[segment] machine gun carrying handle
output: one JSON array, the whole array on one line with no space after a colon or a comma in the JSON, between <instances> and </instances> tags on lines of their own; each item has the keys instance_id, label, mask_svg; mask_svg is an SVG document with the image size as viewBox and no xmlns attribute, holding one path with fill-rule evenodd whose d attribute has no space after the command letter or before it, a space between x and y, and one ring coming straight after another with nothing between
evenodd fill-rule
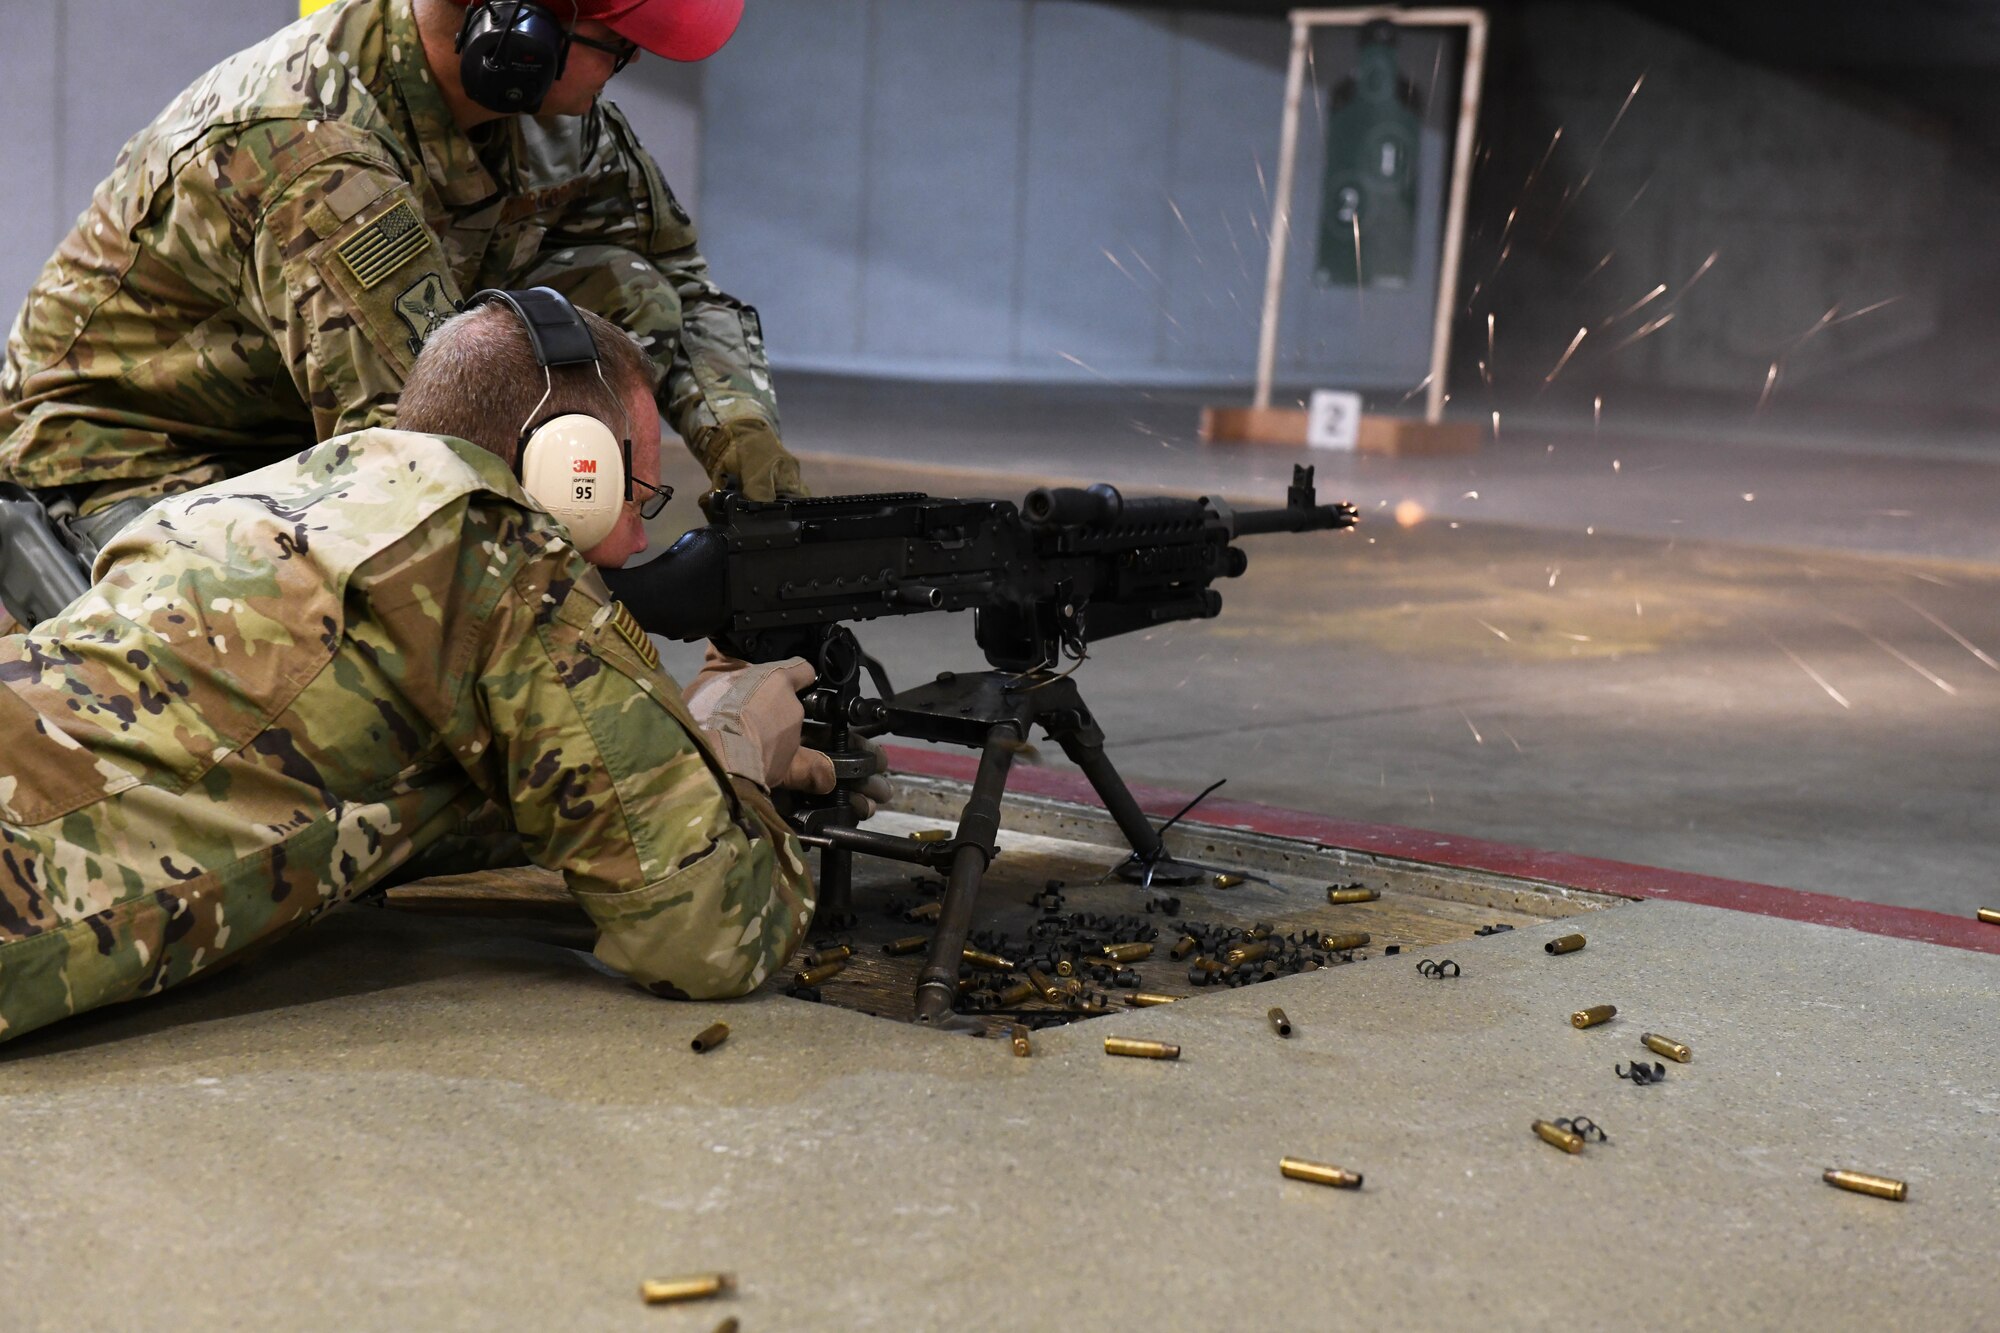
<instances>
[{"instance_id":1,"label":"machine gun carrying handle","mask_svg":"<svg viewBox=\"0 0 2000 1333\"><path fill-rule=\"evenodd\" d=\"M1031 525L1041 527L1077 528L1108 525L1118 519L1124 508L1123 499L1119 491L1109 484L1099 483L1086 489L1068 488L1035 488L1025 497L1021 510L1022 518Z\"/></svg>"}]
</instances>

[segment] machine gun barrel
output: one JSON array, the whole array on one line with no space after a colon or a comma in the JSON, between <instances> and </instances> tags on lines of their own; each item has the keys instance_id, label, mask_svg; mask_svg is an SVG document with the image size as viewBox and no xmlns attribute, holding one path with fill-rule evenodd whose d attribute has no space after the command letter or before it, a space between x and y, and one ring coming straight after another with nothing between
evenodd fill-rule
<instances>
[{"instance_id":1,"label":"machine gun barrel","mask_svg":"<svg viewBox=\"0 0 2000 1333\"><path fill-rule=\"evenodd\" d=\"M1283 532L1300 532L1320 530L1335 530L1353 526L1357 519L1352 505L1337 503L1304 507L1238 511L1233 514L1232 529L1235 536L1259 535Z\"/></svg>"}]
</instances>

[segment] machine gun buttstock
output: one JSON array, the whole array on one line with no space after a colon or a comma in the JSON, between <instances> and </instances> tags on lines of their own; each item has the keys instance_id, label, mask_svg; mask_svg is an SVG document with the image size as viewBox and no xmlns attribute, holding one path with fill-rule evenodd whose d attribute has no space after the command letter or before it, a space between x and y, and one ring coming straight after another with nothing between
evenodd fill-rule
<instances>
[{"instance_id":1,"label":"machine gun buttstock","mask_svg":"<svg viewBox=\"0 0 2000 1333\"><path fill-rule=\"evenodd\" d=\"M643 627L649 632L685 642L725 635L732 627L733 616L728 599L728 540L716 527L691 529L658 558L631 569L603 569L602 575L612 595L629 606Z\"/></svg>"}]
</instances>

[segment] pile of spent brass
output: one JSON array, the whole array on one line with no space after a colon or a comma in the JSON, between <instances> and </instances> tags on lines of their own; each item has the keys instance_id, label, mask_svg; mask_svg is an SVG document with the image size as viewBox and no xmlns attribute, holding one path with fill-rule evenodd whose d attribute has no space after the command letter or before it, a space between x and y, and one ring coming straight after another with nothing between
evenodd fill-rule
<instances>
[{"instance_id":1,"label":"pile of spent brass","mask_svg":"<svg viewBox=\"0 0 2000 1333\"><path fill-rule=\"evenodd\" d=\"M1182 918L1160 926L1158 898L1146 905L1153 916L1065 911L1061 881L1051 881L1029 901L1039 914L1023 939L994 931L974 931L960 988L960 1011L1019 1019L1040 1027L1111 1012L1117 1000L1133 1007L1167 1005L1179 997L1145 989L1137 966L1164 956L1186 966L1191 987L1243 987L1354 960L1354 952L1371 942L1365 931L1298 931L1282 936L1270 922L1241 927ZM885 947L891 954L922 950L922 936ZM1355 888L1351 895L1339 901L1369 901L1375 892ZM892 900L892 910L912 920L912 908Z\"/></svg>"},{"instance_id":2,"label":"pile of spent brass","mask_svg":"<svg viewBox=\"0 0 2000 1333\"><path fill-rule=\"evenodd\" d=\"M1037 915L1024 933L989 929L972 931L964 952L955 1007L964 1014L989 1016L1002 1036L1017 1022L1034 1029L1135 1007L1172 1003L1181 996L1156 988L1164 979L1153 969L1168 959L1184 968L1191 987L1241 987L1353 960L1372 941L1368 932L1308 928L1283 934L1268 921L1246 927L1177 917L1179 897L1149 897L1142 915L1067 910L1063 881L1052 880L1027 900ZM942 882L919 875L909 882L914 894L899 892L884 900L881 910L892 919L928 927L937 921ZM837 973L852 949L831 945L811 953L795 987L813 986ZM929 950L931 935L913 934L876 946L888 956L918 955ZM1376 900L1379 891L1354 886L1331 886L1328 900L1338 904Z\"/></svg>"}]
</instances>

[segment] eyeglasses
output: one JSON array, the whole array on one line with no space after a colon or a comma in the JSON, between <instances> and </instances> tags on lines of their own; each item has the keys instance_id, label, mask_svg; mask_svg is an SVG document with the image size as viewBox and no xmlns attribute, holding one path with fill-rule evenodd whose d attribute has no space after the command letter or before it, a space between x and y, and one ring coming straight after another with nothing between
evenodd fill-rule
<instances>
[{"instance_id":1,"label":"eyeglasses","mask_svg":"<svg viewBox=\"0 0 2000 1333\"><path fill-rule=\"evenodd\" d=\"M634 477L628 477L631 485L642 488L650 493L640 504L640 515L643 520L655 519L662 512L674 493L672 486L657 486Z\"/></svg>"},{"instance_id":2,"label":"eyeglasses","mask_svg":"<svg viewBox=\"0 0 2000 1333\"><path fill-rule=\"evenodd\" d=\"M641 49L636 43L625 39L606 41L582 36L573 32L567 35L570 44L584 46L612 56L614 61L613 74L620 72L638 55Z\"/></svg>"}]
</instances>

